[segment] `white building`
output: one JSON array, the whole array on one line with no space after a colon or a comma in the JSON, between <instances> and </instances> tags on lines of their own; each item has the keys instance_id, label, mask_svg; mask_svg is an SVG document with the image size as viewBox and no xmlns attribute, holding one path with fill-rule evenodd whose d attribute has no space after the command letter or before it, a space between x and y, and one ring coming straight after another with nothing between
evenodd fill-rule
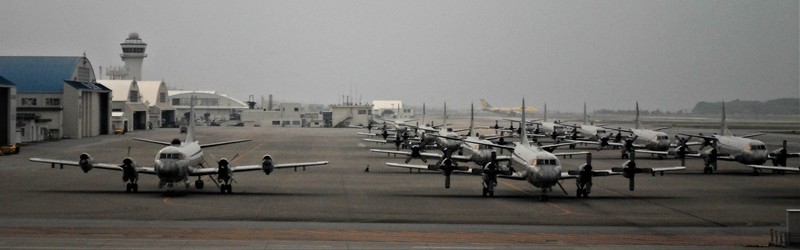
<instances>
[{"instance_id":1,"label":"white building","mask_svg":"<svg viewBox=\"0 0 800 250\"><path fill-rule=\"evenodd\" d=\"M142 79L142 67L144 58L147 57L146 51L147 44L143 42L138 33L134 32L129 34L128 38L121 44L122 52L124 52L119 55L124 63L124 66L109 67L106 75L112 80L131 80L135 79L140 80Z\"/></svg>"},{"instance_id":2,"label":"white building","mask_svg":"<svg viewBox=\"0 0 800 250\"><path fill-rule=\"evenodd\" d=\"M300 103L280 103L274 110L260 109L247 109L242 112L241 117L246 126L253 125L251 126L270 127L268 126L277 127L303 127L303 117L304 111Z\"/></svg>"},{"instance_id":3,"label":"white building","mask_svg":"<svg viewBox=\"0 0 800 250\"><path fill-rule=\"evenodd\" d=\"M399 119L409 119L414 118L415 114L414 109L404 107L402 101L398 100L373 100L373 114L381 116L389 117Z\"/></svg>"},{"instance_id":4,"label":"white building","mask_svg":"<svg viewBox=\"0 0 800 250\"><path fill-rule=\"evenodd\" d=\"M135 80L100 80L99 82L112 90L112 128L117 128L121 127L128 131L143 130L148 129L149 118L147 113L149 107L145 104L140 92L139 86Z\"/></svg>"},{"instance_id":5,"label":"white building","mask_svg":"<svg viewBox=\"0 0 800 250\"><path fill-rule=\"evenodd\" d=\"M223 94L219 94L215 91L194 91L168 90L170 102L175 109L176 119L179 121L186 121L190 107L191 96L195 96L195 110L197 119L210 124L215 121L221 122L230 120L231 115L240 113L248 108L247 104Z\"/></svg>"},{"instance_id":6,"label":"white building","mask_svg":"<svg viewBox=\"0 0 800 250\"><path fill-rule=\"evenodd\" d=\"M373 113L373 105L363 104L336 104L330 106L331 110L331 126L336 127L347 127L350 125L361 125L365 126L369 124L371 120Z\"/></svg>"}]
</instances>

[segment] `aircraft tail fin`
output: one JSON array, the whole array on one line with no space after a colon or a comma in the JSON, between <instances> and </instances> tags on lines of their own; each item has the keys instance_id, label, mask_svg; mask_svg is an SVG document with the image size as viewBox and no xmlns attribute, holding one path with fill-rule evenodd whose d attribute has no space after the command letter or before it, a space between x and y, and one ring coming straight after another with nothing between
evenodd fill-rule
<instances>
[{"instance_id":1,"label":"aircraft tail fin","mask_svg":"<svg viewBox=\"0 0 800 250\"><path fill-rule=\"evenodd\" d=\"M638 101L636 102L635 119L635 129L643 129L643 126L640 121L640 113L639 108Z\"/></svg>"},{"instance_id":2,"label":"aircraft tail fin","mask_svg":"<svg viewBox=\"0 0 800 250\"><path fill-rule=\"evenodd\" d=\"M520 125L519 130L520 128L520 143L523 145L529 146L530 144L527 137L527 126L525 118L526 117L525 100L523 97L522 102L522 113Z\"/></svg>"},{"instance_id":3,"label":"aircraft tail fin","mask_svg":"<svg viewBox=\"0 0 800 250\"><path fill-rule=\"evenodd\" d=\"M484 110L492 108L492 107L485 99L481 98L480 100L481 106Z\"/></svg>"},{"instance_id":4,"label":"aircraft tail fin","mask_svg":"<svg viewBox=\"0 0 800 250\"><path fill-rule=\"evenodd\" d=\"M583 110L583 123L588 125L589 124L588 121L586 108L586 104L584 101Z\"/></svg>"},{"instance_id":5,"label":"aircraft tail fin","mask_svg":"<svg viewBox=\"0 0 800 250\"><path fill-rule=\"evenodd\" d=\"M469 132L469 136L476 136L474 130L474 104L471 104L471 114L470 119Z\"/></svg>"},{"instance_id":6,"label":"aircraft tail fin","mask_svg":"<svg viewBox=\"0 0 800 250\"><path fill-rule=\"evenodd\" d=\"M722 109L721 107L722 112L721 121L721 134L719 135L733 136L732 132L728 129L726 120L726 116L725 103L723 98L722 105Z\"/></svg>"},{"instance_id":7,"label":"aircraft tail fin","mask_svg":"<svg viewBox=\"0 0 800 250\"><path fill-rule=\"evenodd\" d=\"M547 121L547 107L545 102L544 104L543 119L542 121L545 122Z\"/></svg>"}]
</instances>

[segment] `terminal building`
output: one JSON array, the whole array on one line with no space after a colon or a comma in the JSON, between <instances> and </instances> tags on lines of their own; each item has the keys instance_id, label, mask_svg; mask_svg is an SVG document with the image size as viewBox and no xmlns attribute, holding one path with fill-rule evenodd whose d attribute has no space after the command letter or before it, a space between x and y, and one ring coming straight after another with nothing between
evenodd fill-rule
<instances>
[{"instance_id":1,"label":"terminal building","mask_svg":"<svg viewBox=\"0 0 800 250\"><path fill-rule=\"evenodd\" d=\"M79 138L109 134L111 126L111 90L101 84L97 83L94 71L90 62L86 57L54 56L0 56L0 75L16 85L16 121L17 141L26 142L57 139L62 138Z\"/></svg>"},{"instance_id":2,"label":"terminal building","mask_svg":"<svg viewBox=\"0 0 800 250\"><path fill-rule=\"evenodd\" d=\"M16 87L14 83L0 75L0 145L10 145L18 142L16 135Z\"/></svg>"}]
</instances>

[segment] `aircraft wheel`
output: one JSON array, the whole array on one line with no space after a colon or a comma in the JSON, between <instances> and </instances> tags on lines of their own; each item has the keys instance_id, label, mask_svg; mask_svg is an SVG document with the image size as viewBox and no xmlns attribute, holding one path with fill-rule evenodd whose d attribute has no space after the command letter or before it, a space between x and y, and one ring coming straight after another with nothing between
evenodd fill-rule
<instances>
[{"instance_id":1,"label":"aircraft wheel","mask_svg":"<svg viewBox=\"0 0 800 250\"><path fill-rule=\"evenodd\" d=\"M709 167L704 167L704 174L709 174L713 173L713 168Z\"/></svg>"},{"instance_id":2,"label":"aircraft wheel","mask_svg":"<svg viewBox=\"0 0 800 250\"><path fill-rule=\"evenodd\" d=\"M546 202L546 200L547 202L549 198L548 195L544 194L543 193L540 197L540 201Z\"/></svg>"},{"instance_id":3,"label":"aircraft wheel","mask_svg":"<svg viewBox=\"0 0 800 250\"><path fill-rule=\"evenodd\" d=\"M203 189L204 185L204 182L201 180L196 180L195 182L195 186L197 190Z\"/></svg>"},{"instance_id":4,"label":"aircraft wheel","mask_svg":"<svg viewBox=\"0 0 800 250\"><path fill-rule=\"evenodd\" d=\"M129 193L130 193L132 189L132 187L131 183L127 183L126 186L126 191L124 192Z\"/></svg>"},{"instance_id":5,"label":"aircraft wheel","mask_svg":"<svg viewBox=\"0 0 800 250\"><path fill-rule=\"evenodd\" d=\"M489 197L494 197L494 192L492 191L487 192L489 193Z\"/></svg>"},{"instance_id":6,"label":"aircraft wheel","mask_svg":"<svg viewBox=\"0 0 800 250\"><path fill-rule=\"evenodd\" d=\"M138 193L138 183L132 183L131 186L132 192L137 193Z\"/></svg>"},{"instance_id":7,"label":"aircraft wheel","mask_svg":"<svg viewBox=\"0 0 800 250\"><path fill-rule=\"evenodd\" d=\"M582 189L578 189L576 192L576 196L577 198L581 198L582 196L583 191Z\"/></svg>"},{"instance_id":8,"label":"aircraft wheel","mask_svg":"<svg viewBox=\"0 0 800 250\"><path fill-rule=\"evenodd\" d=\"M228 184L227 186L227 184L222 184L220 187L220 191L221 193L225 193L227 189Z\"/></svg>"},{"instance_id":9,"label":"aircraft wheel","mask_svg":"<svg viewBox=\"0 0 800 250\"><path fill-rule=\"evenodd\" d=\"M484 187L482 190L482 195L483 197L487 197L488 193L487 195L487 188Z\"/></svg>"},{"instance_id":10,"label":"aircraft wheel","mask_svg":"<svg viewBox=\"0 0 800 250\"><path fill-rule=\"evenodd\" d=\"M583 192L582 193L582 197L584 198L588 198L589 196L588 195L589 193L585 191Z\"/></svg>"},{"instance_id":11,"label":"aircraft wheel","mask_svg":"<svg viewBox=\"0 0 800 250\"><path fill-rule=\"evenodd\" d=\"M232 193L232 186L233 185L229 184L227 186L227 193L230 194Z\"/></svg>"},{"instance_id":12,"label":"aircraft wheel","mask_svg":"<svg viewBox=\"0 0 800 250\"><path fill-rule=\"evenodd\" d=\"M752 173L753 176L757 176L761 174L760 173L758 170L754 169Z\"/></svg>"}]
</instances>

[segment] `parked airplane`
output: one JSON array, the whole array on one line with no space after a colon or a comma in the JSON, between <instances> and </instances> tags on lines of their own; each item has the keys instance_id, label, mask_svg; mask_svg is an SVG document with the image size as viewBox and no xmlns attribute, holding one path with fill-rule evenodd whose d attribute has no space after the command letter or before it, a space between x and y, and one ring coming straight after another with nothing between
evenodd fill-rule
<instances>
[{"instance_id":1,"label":"parked airplane","mask_svg":"<svg viewBox=\"0 0 800 250\"><path fill-rule=\"evenodd\" d=\"M504 167L494 163L478 169L458 166L451 158L447 158L435 165L418 165L391 163L385 163L389 166L414 169L440 170L445 176L445 187L449 188L450 177L451 173L464 173L481 174L485 180L489 179L489 186L484 180L483 196L493 196L493 187L497 177L525 181L540 189L542 193L540 199L545 202L548 198L547 192L557 185L563 189L559 181L566 179L575 179L578 188L577 197L587 197L591 190L591 177L596 176L606 176L614 174L621 174L630 179L630 189L633 190L634 186L633 180L636 173L672 171L685 169L685 167L655 168L637 168L633 158L623 164L623 168L612 170L606 170L596 171L591 168L591 157L587 155L587 163L579 167L579 171L572 171L562 172L562 168L557 155L531 145L527 137L525 117L526 112L522 112L520 136L520 142L516 142L514 147L491 144L486 144L477 141L472 143L504 148L512 150L512 157L510 163ZM522 106L526 107L523 99Z\"/></svg>"},{"instance_id":2,"label":"parked airplane","mask_svg":"<svg viewBox=\"0 0 800 250\"><path fill-rule=\"evenodd\" d=\"M133 138L134 140L158 144L167 146L156 153L154 167L147 167L137 164L129 157L125 157L120 164L98 163L87 153L82 153L79 157L79 161L38 158L29 158L33 162L50 163L53 168L58 164L62 170L64 165L73 166L78 166L86 173L95 168L99 169L121 171L123 181L127 183L125 192L138 192L139 173L153 175L159 177L159 189L166 186L171 192L176 184L183 183L188 190L190 177L199 177L195 182L196 189L203 189L204 183L201 176L216 175L218 181L223 184L219 186L222 193L232 193L233 173L260 170L269 175L274 169L303 167L328 164L328 161L277 164L273 164L273 158L268 154L263 156L261 165L230 166L230 162L225 158L218 160L218 167L208 167L204 165L205 161L202 149L204 148L251 141L251 139L245 139L205 144L201 144L195 140L195 125L194 101L192 100L190 110L191 117L186 139L182 142L178 139L166 142L140 138Z\"/></svg>"},{"instance_id":3,"label":"parked airplane","mask_svg":"<svg viewBox=\"0 0 800 250\"><path fill-rule=\"evenodd\" d=\"M512 116L515 116L522 113L523 109L520 107L492 107L486 100L481 98L480 100L483 112L484 111ZM538 109L531 107L527 107L524 111L532 114L538 112Z\"/></svg>"},{"instance_id":4,"label":"parked airplane","mask_svg":"<svg viewBox=\"0 0 800 250\"><path fill-rule=\"evenodd\" d=\"M561 124L553 122L547 122L547 107L545 102L544 106L543 119L539 120L533 120L528 123L536 127L532 130L533 134L546 136L557 142L564 138L565 134L565 126ZM519 123L519 120L506 118L509 121ZM519 132L513 129L513 123L509 129L513 132ZM499 127L496 123L494 128L499 129Z\"/></svg>"},{"instance_id":5,"label":"parked airplane","mask_svg":"<svg viewBox=\"0 0 800 250\"><path fill-rule=\"evenodd\" d=\"M721 128L720 134L715 134L711 136L677 133L684 136L697 137L712 141L710 146L712 147L697 154L687 154L687 156L703 158L705 166L704 173L710 174L717 170L718 165L716 160L735 161L744 164L752 169L755 176L765 169L781 172L785 171L800 172L800 168L786 167L786 158L793 157L800 157L800 153L787 153L786 148L786 141L784 141L783 148L773 151L772 153L768 152L766 145L761 141L749 138L761 135L764 133L759 133L741 136L734 136L732 132L727 128L725 106L723 101L722 105ZM761 165L771 158L774 159L772 163L776 166Z\"/></svg>"},{"instance_id":6,"label":"parked airplane","mask_svg":"<svg viewBox=\"0 0 800 250\"><path fill-rule=\"evenodd\" d=\"M604 128L600 126L593 125L588 122L586 110L586 105L584 102L584 107L583 124L579 125L573 124L561 124L563 125L573 127L573 131L570 133L568 141L573 142L594 144L598 144L598 150L602 149L609 146L609 141L611 134Z\"/></svg>"},{"instance_id":7,"label":"parked airplane","mask_svg":"<svg viewBox=\"0 0 800 250\"><path fill-rule=\"evenodd\" d=\"M640 120L640 115L638 102L636 102L635 124L635 128L614 128L607 126L603 126L607 129L628 133L630 137L634 139L629 145L617 141L608 143L611 145L623 147L622 148L621 158L627 158L629 150L636 150L636 152L658 155L659 159L663 159L666 155L673 155L677 152L674 150L670 150L672 146L677 146L670 144L669 134L659 131L670 127L663 127L652 129L645 129Z\"/></svg>"}]
</instances>

